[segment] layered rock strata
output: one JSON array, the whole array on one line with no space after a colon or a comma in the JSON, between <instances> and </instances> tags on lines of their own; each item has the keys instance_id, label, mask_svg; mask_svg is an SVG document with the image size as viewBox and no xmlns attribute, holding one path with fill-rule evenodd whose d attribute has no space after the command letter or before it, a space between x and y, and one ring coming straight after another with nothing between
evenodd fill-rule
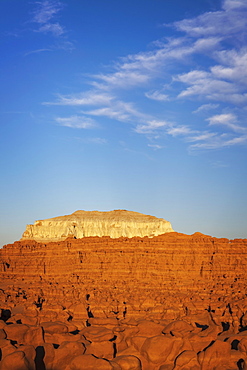
<instances>
[{"instance_id":1,"label":"layered rock strata","mask_svg":"<svg viewBox=\"0 0 247 370\"><path fill-rule=\"evenodd\" d=\"M89 369L176 370L231 370L246 369L247 363L247 240L238 239L232 240L214 238L197 233L190 236L173 232L151 238L135 238L86 237L79 239L70 238L60 242L39 243L35 241L19 241L0 250L0 305L2 312L0 323L0 347L2 355L0 370L18 369L15 362L25 370L72 370Z\"/></svg>"},{"instance_id":2,"label":"layered rock strata","mask_svg":"<svg viewBox=\"0 0 247 370\"><path fill-rule=\"evenodd\" d=\"M68 237L82 238L92 236L109 236L112 238L141 236L140 237L148 236L151 237L173 231L170 222L163 219L152 216L146 215L140 213L123 210L116 210L107 212L91 211L77 211L70 215L57 217L43 220L36 221L33 225L27 225L25 232L23 233L22 240L51 241L59 241L64 240Z\"/></svg>"}]
</instances>

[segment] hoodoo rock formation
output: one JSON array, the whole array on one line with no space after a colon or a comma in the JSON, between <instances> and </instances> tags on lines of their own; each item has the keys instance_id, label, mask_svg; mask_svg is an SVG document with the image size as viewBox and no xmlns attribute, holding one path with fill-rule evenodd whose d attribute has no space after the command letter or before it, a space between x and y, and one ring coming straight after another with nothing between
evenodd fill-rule
<instances>
[{"instance_id":1,"label":"hoodoo rock formation","mask_svg":"<svg viewBox=\"0 0 247 370\"><path fill-rule=\"evenodd\" d=\"M70 215L63 216L37 221L32 225L27 225L25 232L23 233L22 240L51 241L59 241L64 240L69 237L73 237L80 238L92 236L109 236L112 238L126 237L130 238L136 236L144 237L145 236L151 237L174 231L173 230L170 223L163 219L150 216L135 212L123 210L116 210L107 212L91 211L83 211L79 210Z\"/></svg>"},{"instance_id":2,"label":"hoodoo rock formation","mask_svg":"<svg viewBox=\"0 0 247 370\"><path fill-rule=\"evenodd\" d=\"M34 240L22 240L3 247L0 251L0 306L1 310L0 327L0 370L192 370L247 370L247 239L232 240L215 238L198 233L188 235L172 232L150 238L146 237L121 238L99 237L69 238L63 241L41 243Z\"/></svg>"}]
</instances>

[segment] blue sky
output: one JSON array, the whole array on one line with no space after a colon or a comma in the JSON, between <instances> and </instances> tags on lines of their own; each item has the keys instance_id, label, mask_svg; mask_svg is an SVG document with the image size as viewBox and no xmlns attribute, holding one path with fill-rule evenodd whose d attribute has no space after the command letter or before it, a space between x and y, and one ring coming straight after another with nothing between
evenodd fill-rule
<instances>
[{"instance_id":1,"label":"blue sky","mask_svg":"<svg viewBox=\"0 0 247 370\"><path fill-rule=\"evenodd\" d=\"M197 231L218 237L239 238L247 237L247 201L246 192L247 170L247 126L246 122L247 104L247 2L243 0L146 0L36 1L2 0L0 4L1 66L1 127L1 206L0 245L19 239L27 224L37 220L71 213L79 209L90 210L127 209L164 218L170 221L175 231L190 234Z\"/></svg>"}]
</instances>

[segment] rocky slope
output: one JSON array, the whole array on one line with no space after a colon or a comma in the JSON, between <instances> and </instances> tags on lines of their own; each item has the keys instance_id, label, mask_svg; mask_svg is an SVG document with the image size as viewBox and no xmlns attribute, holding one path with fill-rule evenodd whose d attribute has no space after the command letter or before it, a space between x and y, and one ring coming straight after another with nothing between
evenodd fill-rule
<instances>
[{"instance_id":1,"label":"rocky slope","mask_svg":"<svg viewBox=\"0 0 247 370\"><path fill-rule=\"evenodd\" d=\"M91 211L77 211L70 215L36 221L33 225L27 225L25 232L23 233L22 240L51 241L59 241L64 240L68 237L72 237L81 238L91 236L109 236L112 238L118 238L122 236L132 238L130 237L138 236L142 237L147 236L151 237L173 231L170 222L166 221L166 220L146 215L140 213L123 210L115 210L107 212Z\"/></svg>"},{"instance_id":2,"label":"rocky slope","mask_svg":"<svg viewBox=\"0 0 247 370\"><path fill-rule=\"evenodd\" d=\"M19 241L0 250L0 305L2 312L0 323L0 348L2 352L0 370L19 370L22 363L22 370L78 370L82 369L155 370L222 370L247 369L247 239L232 240L215 238L198 233L190 236L173 232L151 238L135 238L86 237L79 239L70 238L64 241L44 243L28 240Z\"/></svg>"}]
</instances>

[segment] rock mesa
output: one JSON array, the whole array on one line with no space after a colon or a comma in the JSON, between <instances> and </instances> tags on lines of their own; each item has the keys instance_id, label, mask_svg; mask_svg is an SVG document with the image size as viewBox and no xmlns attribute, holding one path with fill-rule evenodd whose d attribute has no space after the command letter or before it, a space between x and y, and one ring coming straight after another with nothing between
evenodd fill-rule
<instances>
[{"instance_id":1,"label":"rock mesa","mask_svg":"<svg viewBox=\"0 0 247 370\"><path fill-rule=\"evenodd\" d=\"M69 237L80 238L94 236L100 236L98 237L108 236L112 238L126 237L131 238L136 236L143 237L147 236L152 237L173 231L170 222L163 219L135 212L123 210L116 210L107 212L93 211L84 211L80 210L68 215L35 221L34 225L27 225L26 229L22 236L21 240L33 240L41 242L44 241L61 241L66 239Z\"/></svg>"}]
</instances>

